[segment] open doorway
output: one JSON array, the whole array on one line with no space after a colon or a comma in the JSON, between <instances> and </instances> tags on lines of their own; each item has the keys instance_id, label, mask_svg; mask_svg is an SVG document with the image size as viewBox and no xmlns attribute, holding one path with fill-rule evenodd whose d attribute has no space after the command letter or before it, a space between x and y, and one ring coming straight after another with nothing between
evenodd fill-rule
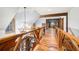
<instances>
[{"instance_id":1,"label":"open doorway","mask_svg":"<svg viewBox=\"0 0 79 59\"><path fill-rule=\"evenodd\" d=\"M63 31L64 27L64 19L62 18L58 18L54 19L46 19L47 28L48 27L50 28L56 26L62 29Z\"/></svg>"}]
</instances>

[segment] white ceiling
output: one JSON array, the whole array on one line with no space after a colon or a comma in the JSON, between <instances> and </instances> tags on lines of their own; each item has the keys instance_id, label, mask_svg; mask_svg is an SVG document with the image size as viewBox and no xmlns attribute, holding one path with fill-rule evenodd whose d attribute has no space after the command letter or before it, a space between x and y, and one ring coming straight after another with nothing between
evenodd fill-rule
<instances>
[{"instance_id":1,"label":"white ceiling","mask_svg":"<svg viewBox=\"0 0 79 59\"><path fill-rule=\"evenodd\" d=\"M38 14L36 16L40 17L39 16L39 15L50 14L59 13L63 12L67 12L70 11L71 7L27 7L26 10L26 18L28 18L28 15L30 19L30 16L33 16L33 14ZM18 11L16 15L16 17L20 20L24 19L24 8L23 7L19 7Z\"/></svg>"},{"instance_id":2,"label":"white ceiling","mask_svg":"<svg viewBox=\"0 0 79 59\"><path fill-rule=\"evenodd\" d=\"M18 25L19 25L23 24L26 20L26 25L27 23L30 27L36 20L38 20L40 16L39 13L34 10L30 9L31 8L26 8L26 10L23 9L25 8L19 8L19 10L16 15L16 21L18 24L17 26L19 27ZM26 12L26 18L24 15ZM24 11L25 11L25 12L24 13Z\"/></svg>"},{"instance_id":3,"label":"white ceiling","mask_svg":"<svg viewBox=\"0 0 79 59\"><path fill-rule=\"evenodd\" d=\"M44 15L44 14L51 14L51 13L61 13L61 12L67 12L70 11L70 10L72 7L30 7L30 9L36 10L40 15ZM29 8L29 7L28 7Z\"/></svg>"},{"instance_id":4,"label":"white ceiling","mask_svg":"<svg viewBox=\"0 0 79 59\"><path fill-rule=\"evenodd\" d=\"M35 23L37 19L38 20L40 15L49 14L58 13L71 11L69 10L72 8L68 7L27 7L26 10L26 23L30 25L34 23L34 21ZM16 15L16 20L20 20L18 21L23 23L25 19L24 18L24 8L22 7L20 7Z\"/></svg>"},{"instance_id":5,"label":"white ceiling","mask_svg":"<svg viewBox=\"0 0 79 59\"><path fill-rule=\"evenodd\" d=\"M56 13L66 12L70 11L72 7L28 7L25 9L33 10L37 12L41 15L47 14ZM18 13L20 13L24 11L24 8L22 7L20 7L18 11Z\"/></svg>"}]
</instances>

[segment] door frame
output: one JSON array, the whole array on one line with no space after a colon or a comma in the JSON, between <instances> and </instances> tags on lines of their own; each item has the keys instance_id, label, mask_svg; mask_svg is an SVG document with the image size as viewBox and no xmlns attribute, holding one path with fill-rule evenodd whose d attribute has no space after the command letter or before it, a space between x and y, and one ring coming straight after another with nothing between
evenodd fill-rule
<instances>
[{"instance_id":1,"label":"door frame","mask_svg":"<svg viewBox=\"0 0 79 59\"><path fill-rule=\"evenodd\" d=\"M68 32L68 12L64 12L62 13L58 13L52 14L40 15L40 18L52 17L61 16L66 16L66 32Z\"/></svg>"},{"instance_id":2,"label":"door frame","mask_svg":"<svg viewBox=\"0 0 79 59\"><path fill-rule=\"evenodd\" d=\"M57 26L63 30L64 30L64 25L63 27L64 23L64 18L56 18L52 19L46 19L46 24L51 23L47 21L50 20L48 21L52 20L56 20L58 24Z\"/></svg>"}]
</instances>

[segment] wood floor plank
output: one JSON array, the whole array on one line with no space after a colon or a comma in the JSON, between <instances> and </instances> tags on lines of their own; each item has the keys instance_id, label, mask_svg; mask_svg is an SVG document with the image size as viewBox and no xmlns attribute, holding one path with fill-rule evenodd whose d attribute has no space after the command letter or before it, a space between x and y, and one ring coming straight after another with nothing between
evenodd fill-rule
<instances>
[{"instance_id":1,"label":"wood floor plank","mask_svg":"<svg viewBox=\"0 0 79 59\"><path fill-rule=\"evenodd\" d=\"M47 30L46 30L45 34L42 38L40 42L40 44L39 44L35 47L34 51L58 51L58 46L57 41L55 35L55 30L51 28Z\"/></svg>"}]
</instances>

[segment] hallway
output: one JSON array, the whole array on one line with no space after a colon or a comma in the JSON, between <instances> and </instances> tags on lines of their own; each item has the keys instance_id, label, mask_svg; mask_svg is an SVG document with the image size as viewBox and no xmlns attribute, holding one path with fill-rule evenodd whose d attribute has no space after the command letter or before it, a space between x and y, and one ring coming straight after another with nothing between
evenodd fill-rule
<instances>
[{"instance_id":1,"label":"hallway","mask_svg":"<svg viewBox=\"0 0 79 59\"><path fill-rule=\"evenodd\" d=\"M44 36L42 38L40 42L40 44L39 44L35 47L34 51L58 51L58 46L57 41L55 35L55 30L52 28L48 29L47 29Z\"/></svg>"}]
</instances>

